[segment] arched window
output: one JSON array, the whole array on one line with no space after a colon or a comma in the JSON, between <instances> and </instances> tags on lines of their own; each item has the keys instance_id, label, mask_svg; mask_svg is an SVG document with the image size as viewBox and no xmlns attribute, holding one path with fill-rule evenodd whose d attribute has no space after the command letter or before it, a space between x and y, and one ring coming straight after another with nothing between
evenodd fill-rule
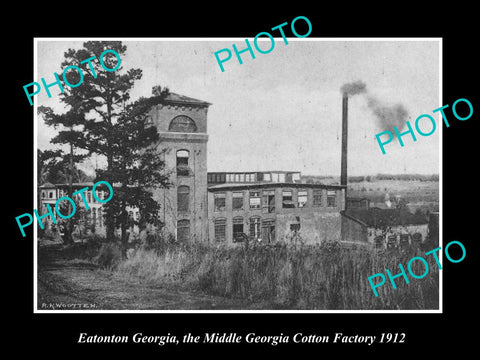
<instances>
[{"instance_id":1,"label":"arched window","mask_svg":"<svg viewBox=\"0 0 480 360\"><path fill-rule=\"evenodd\" d=\"M185 212L189 211L189 187L187 186L179 186L177 190L177 211L181 212L181 211Z\"/></svg>"},{"instance_id":2,"label":"arched window","mask_svg":"<svg viewBox=\"0 0 480 360\"><path fill-rule=\"evenodd\" d=\"M182 242L186 242L189 240L190 236L190 222L187 218L183 220L179 220L177 223L177 241Z\"/></svg>"},{"instance_id":3,"label":"arched window","mask_svg":"<svg viewBox=\"0 0 480 360\"><path fill-rule=\"evenodd\" d=\"M189 165L188 167L189 159L189 151L187 150L178 150L176 154L176 156L177 176L188 176L189 174Z\"/></svg>"},{"instance_id":4,"label":"arched window","mask_svg":"<svg viewBox=\"0 0 480 360\"><path fill-rule=\"evenodd\" d=\"M197 127L195 123L190 117L183 115L179 115L172 119L169 126L169 131L175 132L192 133L197 131Z\"/></svg>"}]
</instances>

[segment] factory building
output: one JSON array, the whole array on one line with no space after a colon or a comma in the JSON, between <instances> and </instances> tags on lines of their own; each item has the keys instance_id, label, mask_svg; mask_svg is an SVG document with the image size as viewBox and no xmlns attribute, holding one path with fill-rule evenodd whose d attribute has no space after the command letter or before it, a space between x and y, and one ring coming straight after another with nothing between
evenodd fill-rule
<instances>
[{"instance_id":1,"label":"factory building","mask_svg":"<svg viewBox=\"0 0 480 360\"><path fill-rule=\"evenodd\" d=\"M160 137L159 150L165 164L165 175L169 176L172 186L167 189L155 189L153 195L161 207L160 217L165 225L162 231L166 234L173 234L179 242L197 241L202 242L233 244L249 241L270 244L288 241L295 237L308 245L324 241L347 240L352 241L375 242L375 224L362 211L370 211L368 202L350 200L349 204L358 211L347 211L347 135L348 97L344 95L342 106L342 129L341 178L340 185L308 184L301 182L301 172L294 171L207 172L207 114L210 103L171 92L162 102L151 109L147 120L157 128ZM62 186L46 184L40 187L42 204L53 203L61 196ZM105 233L101 208L99 203L89 215L97 233ZM425 237L423 224L415 223L416 229ZM139 217L137 209L130 209L132 218ZM131 228L132 233L138 233L138 228Z\"/></svg>"},{"instance_id":2,"label":"factory building","mask_svg":"<svg viewBox=\"0 0 480 360\"><path fill-rule=\"evenodd\" d=\"M210 241L221 243L234 243L248 240L271 244L291 241L293 236L299 236L305 244L317 243L323 240L340 240L340 230L341 220L340 213L344 208L344 187L337 185L322 185L280 182L266 182L246 183L227 183L208 186L208 204Z\"/></svg>"}]
</instances>

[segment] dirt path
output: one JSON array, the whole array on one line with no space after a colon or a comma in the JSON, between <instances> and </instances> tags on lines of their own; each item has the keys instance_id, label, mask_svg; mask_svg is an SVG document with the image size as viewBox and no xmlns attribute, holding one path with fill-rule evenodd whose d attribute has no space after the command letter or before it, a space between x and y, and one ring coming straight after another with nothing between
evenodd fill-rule
<instances>
[{"instance_id":1,"label":"dirt path","mask_svg":"<svg viewBox=\"0 0 480 360\"><path fill-rule=\"evenodd\" d=\"M195 292L168 288L158 285L145 284L137 280L120 279L111 272L97 268L93 263L82 260L71 260L59 258L51 251L46 258L39 259L38 278L38 310L208 310L231 309L249 309L245 301L207 295Z\"/></svg>"}]
</instances>

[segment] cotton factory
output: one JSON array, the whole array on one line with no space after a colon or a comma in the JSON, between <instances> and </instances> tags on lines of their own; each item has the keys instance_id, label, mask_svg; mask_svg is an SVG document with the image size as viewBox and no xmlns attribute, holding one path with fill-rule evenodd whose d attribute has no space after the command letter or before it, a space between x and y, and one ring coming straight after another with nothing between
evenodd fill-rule
<instances>
[{"instance_id":1,"label":"cotton factory","mask_svg":"<svg viewBox=\"0 0 480 360\"><path fill-rule=\"evenodd\" d=\"M165 171L170 172L172 186L167 189L161 188L154 190L154 197L161 205L161 220L165 223L163 231L174 235L178 242L198 241L214 243L239 244L249 241L264 244L274 244L290 240L300 233L303 243L313 244L329 241L342 241L386 246L390 243L424 241L428 231L428 221L411 221L405 218L389 224L378 232L378 212L371 213L373 209L347 209L347 159L348 95L344 92L342 106L342 139L340 184L314 184L302 182L301 172L278 170L239 172L207 172L207 145L209 137L207 130L207 115L210 103L171 92L161 103L153 107L149 114L149 121L156 127L161 139L160 148L167 150L161 153L165 163ZM42 205L55 202L65 189L65 184L44 184L39 188ZM92 210L88 214L97 234L105 234L102 205L93 203ZM130 214L135 221L139 219L138 211L132 208ZM74 188L82 188L89 184L74 184ZM135 225L131 232L138 233L139 229Z\"/></svg>"}]
</instances>

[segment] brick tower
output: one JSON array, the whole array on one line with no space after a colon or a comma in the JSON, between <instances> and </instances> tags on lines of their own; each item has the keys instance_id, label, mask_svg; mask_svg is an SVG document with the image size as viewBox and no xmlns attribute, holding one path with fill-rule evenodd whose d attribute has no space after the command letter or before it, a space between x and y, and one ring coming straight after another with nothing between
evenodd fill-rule
<instances>
[{"instance_id":1,"label":"brick tower","mask_svg":"<svg viewBox=\"0 0 480 360\"><path fill-rule=\"evenodd\" d=\"M161 203L161 218L165 225L165 231L174 235L179 242L198 241L207 241L208 237L207 194L207 114L210 103L180 95L171 92L162 102L152 108L150 113L151 119L160 136L160 149L164 150L165 171L173 185L168 189L159 189L154 192L155 199Z\"/></svg>"}]
</instances>

